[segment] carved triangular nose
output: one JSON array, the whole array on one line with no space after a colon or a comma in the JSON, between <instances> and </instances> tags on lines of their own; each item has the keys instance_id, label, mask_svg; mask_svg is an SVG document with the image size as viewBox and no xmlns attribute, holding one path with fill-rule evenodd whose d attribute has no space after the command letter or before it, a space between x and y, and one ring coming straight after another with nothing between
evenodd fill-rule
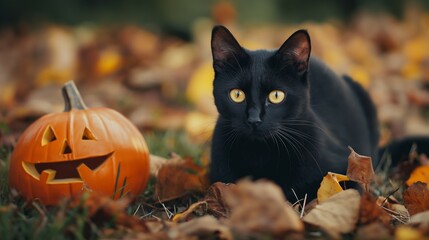
<instances>
[{"instance_id":1,"label":"carved triangular nose","mask_svg":"<svg viewBox=\"0 0 429 240\"><path fill-rule=\"evenodd\" d=\"M70 145L69 145L67 140L65 140L62 147L62 154L68 154L72 153L72 149L71 149Z\"/></svg>"}]
</instances>

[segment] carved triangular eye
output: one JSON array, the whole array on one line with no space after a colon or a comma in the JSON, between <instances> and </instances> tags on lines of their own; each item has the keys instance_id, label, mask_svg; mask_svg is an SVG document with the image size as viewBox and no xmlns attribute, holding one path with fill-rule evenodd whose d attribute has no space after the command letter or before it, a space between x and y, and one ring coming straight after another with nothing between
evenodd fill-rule
<instances>
[{"instance_id":1,"label":"carved triangular eye","mask_svg":"<svg viewBox=\"0 0 429 240\"><path fill-rule=\"evenodd\" d=\"M51 142L55 141L57 139L54 131L52 127L48 125L44 132L41 143L42 146L44 146Z\"/></svg>"},{"instance_id":2,"label":"carved triangular eye","mask_svg":"<svg viewBox=\"0 0 429 240\"><path fill-rule=\"evenodd\" d=\"M91 131L87 128L85 128L83 133L82 138L84 140L96 140L96 138Z\"/></svg>"}]
</instances>

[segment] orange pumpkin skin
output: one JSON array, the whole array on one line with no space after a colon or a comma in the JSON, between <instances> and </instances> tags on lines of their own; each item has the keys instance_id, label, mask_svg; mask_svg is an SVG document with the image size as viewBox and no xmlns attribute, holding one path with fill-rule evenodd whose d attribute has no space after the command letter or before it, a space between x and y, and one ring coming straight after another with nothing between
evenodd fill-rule
<instances>
[{"instance_id":1,"label":"orange pumpkin skin","mask_svg":"<svg viewBox=\"0 0 429 240\"><path fill-rule=\"evenodd\" d=\"M15 148L11 158L9 181L10 187L15 189L28 200L37 199L47 205L57 204L60 199L78 194L83 191L87 190L109 195L118 198L123 194L137 195L143 191L149 178L149 152L144 139L138 130L132 123L119 113L107 108L77 109L73 108L68 111L45 115L28 127L21 136Z\"/></svg>"}]
</instances>

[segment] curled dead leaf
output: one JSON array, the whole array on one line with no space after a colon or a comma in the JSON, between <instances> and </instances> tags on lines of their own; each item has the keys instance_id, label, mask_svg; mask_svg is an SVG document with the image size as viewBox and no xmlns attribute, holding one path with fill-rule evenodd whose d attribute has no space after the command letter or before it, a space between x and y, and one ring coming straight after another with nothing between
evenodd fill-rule
<instances>
[{"instance_id":1,"label":"curled dead leaf","mask_svg":"<svg viewBox=\"0 0 429 240\"><path fill-rule=\"evenodd\" d=\"M190 215L198 208L203 207L201 206L206 206L207 208L207 202L203 201L200 201L193 204L186 210L184 212L178 213L173 217L172 221L175 222L182 222L186 221L190 219Z\"/></svg>"},{"instance_id":2,"label":"curled dead leaf","mask_svg":"<svg viewBox=\"0 0 429 240\"><path fill-rule=\"evenodd\" d=\"M354 231L359 218L360 196L356 190L352 189L349 189L338 193L318 205L307 214L303 219L304 222L321 228L327 232L332 238L340 238L341 234L345 234Z\"/></svg>"},{"instance_id":3,"label":"curled dead leaf","mask_svg":"<svg viewBox=\"0 0 429 240\"><path fill-rule=\"evenodd\" d=\"M251 236L253 237L267 234L276 237L283 237L293 233L299 233L303 231L303 224L298 215L286 200L281 189L276 185L265 180L261 180L254 182L247 180L242 180L233 188L225 192L225 202L230 207L231 211L230 217L224 221L242 238Z\"/></svg>"},{"instance_id":4,"label":"curled dead leaf","mask_svg":"<svg viewBox=\"0 0 429 240\"><path fill-rule=\"evenodd\" d=\"M169 159L164 158L159 156L153 155L151 153L150 158L150 175L154 177L156 177L158 176L158 172L160 168L167 164L177 163L181 161L182 161L181 157L175 153L171 153Z\"/></svg>"},{"instance_id":5,"label":"curled dead leaf","mask_svg":"<svg viewBox=\"0 0 429 240\"><path fill-rule=\"evenodd\" d=\"M377 204L375 199L368 193L365 193L361 198L360 204L359 223L364 225L367 224L375 222L380 222L387 226L388 225L389 225L391 220L391 216L385 212L382 207Z\"/></svg>"},{"instance_id":6,"label":"curled dead leaf","mask_svg":"<svg viewBox=\"0 0 429 240\"><path fill-rule=\"evenodd\" d=\"M429 234L429 211L425 211L414 215L410 218L410 224L415 227L416 227L427 234Z\"/></svg>"},{"instance_id":7,"label":"curled dead leaf","mask_svg":"<svg viewBox=\"0 0 429 240\"><path fill-rule=\"evenodd\" d=\"M158 200L162 202L167 201L178 198L187 194L192 191L203 192L208 186L207 168L204 166L199 166L190 158L169 162L169 161L160 168L158 172L157 178L157 182L155 188L155 196Z\"/></svg>"},{"instance_id":8,"label":"curled dead leaf","mask_svg":"<svg viewBox=\"0 0 429 240\"><path fill-rule=\"evenodd\" d=\"M326 176L323 179L317 193L317 198L319 203L320 203L324 201L334 195L344 190L338 182L350 180L347 176L340 174L329 172L328 172Z\"/></svg>"},{"instance_id":9,"label":"curled dead leaf","mask_svg":"<svg viewBox=\"0 0 429 240\"><path fill-rule=\"evenodd\" d=\"M418 182L417 183L413 183L410 187L406 189L403 193L404 204L407 210L409 211L410 215L415 215L415 214L429 210L429 188L428 188L426 183Z\"/></svg>"},{"instance_id":10,"label":"curled dead leaf","mask_svg":"<svg viewBox=\"0 0 429 240\"><path fill-rule=\"evenodd\" d=\"M358 228L357 231L355 239L373 240L378 239L392 239L392 235L389 228L387 226L380 222L374 222L367 225Z\"/></svg>"},{"instance_id":11,"label":"curled dead leaf","mask_svg":"<svg viewBox=\"0 0 429 240\"><path fill-rule=\"evenodd\" d=\"M233 191L233 189L237 187L236 186L235 184L227 184L219 182L216 182L209 188L206 195L204 199L207 202L208 206L208 213L218 218L225 218L229 217L230 213L230 208L227 204L225 200L225 196L229 191Z\"/></svg>"},{"instance_id":12,"label":"curled dead leaf","mask_svg":"<svg viewBox=\"0 0 429 240\"><path fill-rule=\"evenodd\" d=\"M217 219L211 216L204 216L200 218L192 219L191 221L179 224L175 227L170 229L168 232L168 236L172 239L189 239L189 237L197 237L197 239L211 239L213 238L223 240L230 240L234 239L232 234L229 228L220 223Z\"/></svg>"},{"instance_id":13,"label":"curled dead leaf","mask_svg":"<svg viewBox=\"0 0 429 240\"><path fill-rule=\"evenodd\" d=\"M85 208L87 209L90 220L98 226L101 226L111 221L115 221L116 227L122 227L132 229L139 232L147 232L148 230L144 222L140 221L137 217L129 215L125 212L130 203L132 199L125 197L121 198L117 200L113 200L110 196L100 194L93 192L85 192L80 196L75 196L69 207L73 208L78 207Z\"/></svg>"},{"instance_id":14,"label":"curled dead leaf","mask_svg":"<svg viewBox=\"0 0 429 240\"><path fill-rule=\"evenodd\" d=\"M351 152L348 158L348 166L347 173L346 175L351 179L349 180L355 181L363 185L364 189L368 192L368 187L370 183L374 178L375 173L374 172L372 164L372 160L371 157L361 155L357 153L350 147L349 148Z\"/></svg>"}]
</instances>

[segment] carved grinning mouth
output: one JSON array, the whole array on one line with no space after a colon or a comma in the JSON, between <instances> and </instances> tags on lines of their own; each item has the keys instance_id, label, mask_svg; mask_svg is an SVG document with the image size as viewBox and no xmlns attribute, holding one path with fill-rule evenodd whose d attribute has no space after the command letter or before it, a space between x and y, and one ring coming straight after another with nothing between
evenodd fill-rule
<instances>
[{"instance_id":1,"label":"carved grinning mouth","mask_svg":"<svg viewBox=\"0 0 429 240\"><path fill-rule=\"evenodd\" d=\"M33 176L34 178L39 179L43 172L47 172L50 177L47 179L47 183L55 183L78 182L82 182L82 180L78 170L79 166L84 165L93 171L100 167L113 153L112 152L105 155L86 158L73 160L69 161L53 162L43 163L31 163L23 162L23 166L26 172Z\"/></svg>"}]
</instances>

